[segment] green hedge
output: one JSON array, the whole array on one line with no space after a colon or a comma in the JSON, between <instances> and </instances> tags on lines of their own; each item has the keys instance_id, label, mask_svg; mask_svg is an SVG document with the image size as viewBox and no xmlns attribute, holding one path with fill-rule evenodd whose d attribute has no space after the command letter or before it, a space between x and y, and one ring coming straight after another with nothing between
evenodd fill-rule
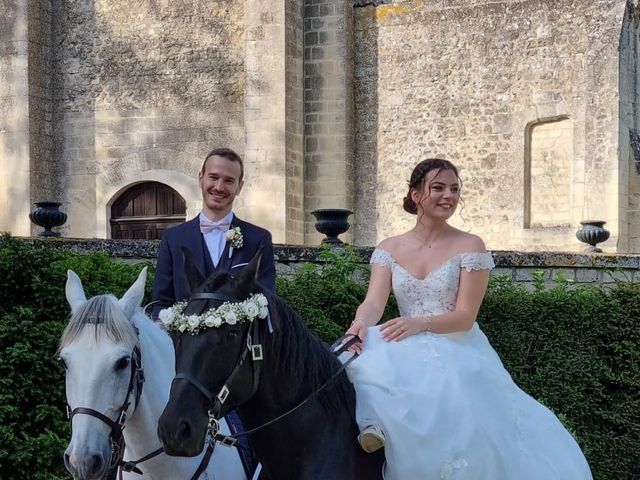
<instances>
[{"instance_id":1,"label":"green hedge","mask_svg":"<svg viewBox=\"0 0 640 480\"><path fill-rule=\"evenodd\" d=\"M635 469L640 462L640 368L638 354L640 347L640 286L623 284L611 290L581 287L572 289L561 279L555 289L544 290L540 281L536 291L530 292L502 278L492 280L478 320L518 384L555 411L574 434L587 455L597 480L631 480L640 477ZM109 292L121 295L137 277L141 266L115 262L102 254L78 255L33 246L5 235L0 238L0 410L0 479L54 480L69 478L62 464L62 454L71 434L64 415L64 373L56 357L58 341L68 314L64 293L67 268L79 273L88 295ZM312 329L329 342L345 331L366 292L363 282L368 274L351 252L323 251L325 268L306 265L291 279L277 279L278 293L306 319ZM385 319L398 315L393 300L385 312Z\"/></svg>"},{"instance_id":2,"label":"green hedge","mask_svg":"<svg viewBox=\"0 0 640 480\"><path fill-rule=\"evenodd\" d=\"M70 478L62 463L63 454L70 437L70 430L65 416L64 371L56 356L59 339L69 313L64 293L67 269L71 268L80 276L88 296L108 292L122 295L137 277L140 267L114 262L107 256L100 254L81 256L43 248L36 248L7 236L1 236L0 244L0 479L61 480Z\"/></svg>"},{"instance_id":3,"label":"green hedge","mask_svg":"<svg viewBox=\"0 0 640 480\"><path fill-rule=\"evenodd\" d=\"M597 287L573 287L566 280L558 277L556 288L544 290L542 276L537 275L533 293L503 277L492 278L478 321L516 382L527 392L553 410L572 433L585 452L596 480L640 480L640 297L640 285L621 284L610 290ZM329 265L321 270L308 266L291 279L278 279L278 291L326 341L331 341L351 323L355 309L366 293L366 288L352 280L364 274L352 253L346 252L342 255L328 251L323 254ZM383 316L387 319L398 315L393 297Z\"/></svg>"}]
</instances>

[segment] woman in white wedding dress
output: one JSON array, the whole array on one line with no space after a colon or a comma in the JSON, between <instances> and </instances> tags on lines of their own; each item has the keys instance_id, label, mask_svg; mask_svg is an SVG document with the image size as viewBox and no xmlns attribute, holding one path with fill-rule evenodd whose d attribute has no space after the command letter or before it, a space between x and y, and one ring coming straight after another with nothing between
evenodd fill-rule
<instances>
[{"instance_id":1,"label":"woman in white wedding dress","mask_svg":"<svg viewBox=\"0 0 640 480\"><path fill-rule=\"evenodd\" d=\"M348 332L358 334L364 341L355 347L362 355L347 368L357 393L357 419L362 431L359 440L366 451L384 447L386 456L385 479L390 480L581 480L593 479L588 464L578 445L552 412L517 387L475 321L486 289L493 260L479 237L463 232L447 224L459 203L460 181L455 166L446 160L430 159L419 163L413 171L404 205L406 211L418 215L415 227L404 234L383 240L371 256L372 270L368 292ZM401 315L377 327L392 287Z\"/></svg>"}]
</instances>

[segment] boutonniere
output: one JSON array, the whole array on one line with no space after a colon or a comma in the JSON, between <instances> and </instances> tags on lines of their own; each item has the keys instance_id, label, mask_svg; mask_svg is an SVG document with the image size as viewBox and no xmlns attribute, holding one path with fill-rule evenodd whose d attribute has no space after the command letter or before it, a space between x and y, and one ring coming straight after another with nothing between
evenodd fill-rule
<instances>
[{"instance_id":1,"label":"boutonniere","mask_svg":"<svg viewBox=\"0 0 640 480\"><path fill-rule=\"evenodd\" d=\"M229 252L229 259L233 254L234 249L239 249L243 246L244 242L244 238L240 227L235 227L228 230L225 235L227 241L230 245Z\"/></svg>"}]
</instances>

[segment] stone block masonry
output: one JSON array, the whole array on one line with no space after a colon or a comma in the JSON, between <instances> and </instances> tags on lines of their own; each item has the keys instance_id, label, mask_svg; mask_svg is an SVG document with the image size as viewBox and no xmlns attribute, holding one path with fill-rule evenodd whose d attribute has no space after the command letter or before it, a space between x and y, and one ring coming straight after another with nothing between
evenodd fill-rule
<instances>
[{"instance_id":1,"label":"stone block masonry","mask_svg":"<svg viewBox=\"0 0 640 480\"><path fill-rule=\"evenodd\" d=\"M309 212L318 208L343 208L354 209L354 109L352 88L353 80L352 60L353 56L353 9L349 0L305 0L304 7L304 145L305 173L304 182L305 190L306 230L305 235L306 243L317 243L323 237L314 230L315 221ZM352 230L344 235L345 241L352 241Z\"/></svg>"},{"instance_id":2,"label":"stone block masonry","mask_svg":"<svg viewBox=\"0 0 640 480\"><path fill-rule=\"evenodd\" d=\"M310 211L316 208L348 208L355 211L345 241L369 246L411 227L415 219L400 208L412 166L426 157L447 157L461 169L463 204L452 221L459 228L479 234L492 249L577 251L582 247L574 236L581 220L604 219L612 237L601 246L607 251L640 251L640 154L637 83L640 12L637 0L221 0L132 2L123 0L63 1L6 0L0 3L0 202L6 206L0 213L0 230L25 235L34 232L27 219L33 201L59 199L70 218L61 233L77 237L109 237L110 207L117 198L141 182L156 181L170 186L186 201L188 218L198 211L201 199L195 176L208 150L224 145L237 150L246 160L246 185L235 206L239 216L270 229L277 243L316 244L319 240Z\"/></svg>"},{"instance_id":3,"label":"stone block masonry","mask_svg":"<svg viewBox=\"0 0 640 480\"><path fill-rule=\"evenodd\" d=\"M618 181L629 161L618 154L619 136L629 136L618 124L620 105L618 99L619 78L628 70L619 64L620 27L632 25L638 14L626 8L628 2L601 0L506 0L502 1L412 0L355 9L357 30L356 81L356 131L364 137L356 139L357 171L365 181L356 200L358 218L374 226L357 226L355 242L371 244L410 228L415 219L402 211L401 202L413 164L427 157L447 157L461 169L464 205L454 219L454 225L481 235L491 247L503 249L576 250L580 248L574 233L585 216L607 219L612 235L604 247L614 250L622 222L618 211L626 211L626 196ZM562 134L562 150L540 136L532 125L562 118L568 119ZM374 172L375 193L366 189Z\"/></svg>"}]
</instances>

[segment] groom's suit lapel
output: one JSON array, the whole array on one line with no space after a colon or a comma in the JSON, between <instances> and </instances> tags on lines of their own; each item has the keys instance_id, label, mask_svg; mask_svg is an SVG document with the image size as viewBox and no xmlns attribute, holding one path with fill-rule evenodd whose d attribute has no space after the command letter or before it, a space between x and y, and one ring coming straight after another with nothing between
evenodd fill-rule
<instances>
[{"instance_id":1,"label":"groom's suit lapel","mask_svg":"<svg viewBox=\"0 0 640 480\"><path fill-rule=\"evenodd\" d=\"M232 273L231 268L234 258L238 254L237 249L234 248L230 255L229 255L231 247L229 241L225 241L225 246L224 248L218 264L218 269ZM237 218L238 217L234 214L230 227L232 229L239 226L244 235L244 229L242 225L243 222ZM246 237L245 240L246 243Z\"/></svg>"}]
</instances>

